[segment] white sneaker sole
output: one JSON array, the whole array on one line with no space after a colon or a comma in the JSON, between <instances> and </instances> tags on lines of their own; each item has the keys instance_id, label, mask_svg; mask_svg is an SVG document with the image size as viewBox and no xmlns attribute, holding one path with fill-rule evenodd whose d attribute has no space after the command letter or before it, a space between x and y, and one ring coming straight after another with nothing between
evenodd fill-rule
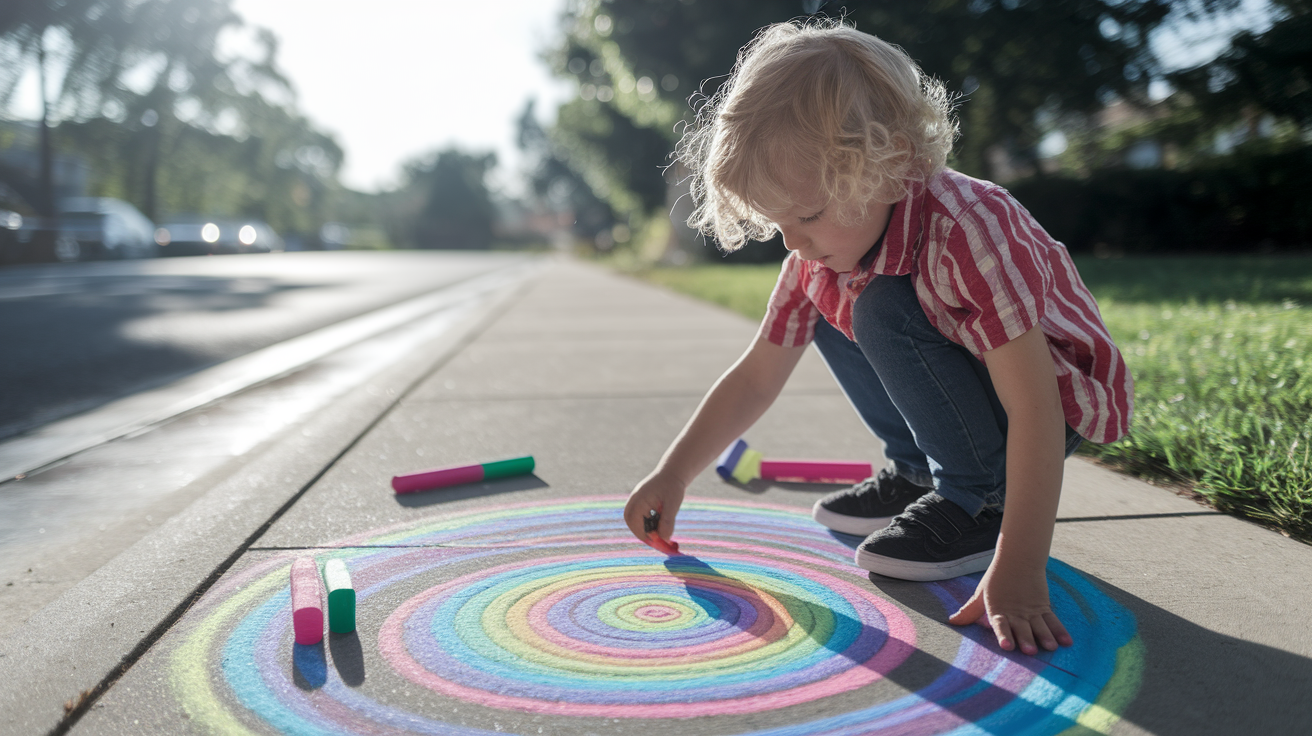
<instances>
[{"instance_id":1,"label":"white sneaker sole","mask_svg":"<svg viewBox=\"0 0 1312 736\"><path fill-rule=\"evenodd\" d=\"M812 516L815 521L828 528L835 531L856 536L865 537L889 525L893 517L885 517L865 518L848 516L835 513L821 506L821 498L813 505Z\"/></svg>"},{"instance_id":2,"label":"white sneaker sole","mask_svg":"<svg viewBox=\"0 0 1312 736\"><path fill-rule=\"evenodd\" d=\"M858 548L855 555L855 564L861 568L887 577L905 580L923 582L940 581L987 570L994 556L996 550L990 550L954 560L936 563L903 560L866 552L863 548Z\"/></svg>"}]
</instances>

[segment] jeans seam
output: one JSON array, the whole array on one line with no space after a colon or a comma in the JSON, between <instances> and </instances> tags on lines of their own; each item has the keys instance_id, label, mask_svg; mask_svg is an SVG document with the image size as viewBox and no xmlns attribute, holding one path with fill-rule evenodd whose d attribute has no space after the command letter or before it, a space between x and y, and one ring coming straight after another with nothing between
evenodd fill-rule
<instances>
[{"instance_id":1,"label":"jeans seam","mask_svg":"<svg viewBox=\"0 0 1312 736\"><path fill-rule=\"evenodd\" d=\"M965 420L956 401L951 398L951 394L945 387L937 374L930 367L930 363L923 354L917 341L911 340L912 347L917 359L925 370L927 376L933 380L941 395L946 398L947 402L961 427L969 440L972 457L978 466L989 471L995 489L997 485L997 480L992 471L978 454L976 439L971 431L969 423ZM982 499L985 507L997 505L1002 501L1001 495L995 490L990 490ZM906 334L906 328L914 319L914 315L910 315L903 326L902 334Z\"/></svg>"}]
</instances>

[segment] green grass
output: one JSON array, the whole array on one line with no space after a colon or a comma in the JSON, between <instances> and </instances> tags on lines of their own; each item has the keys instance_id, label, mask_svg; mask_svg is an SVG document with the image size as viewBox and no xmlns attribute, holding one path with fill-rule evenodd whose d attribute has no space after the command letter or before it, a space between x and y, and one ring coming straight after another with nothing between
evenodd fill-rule
<instances>
[{"instance_id":1,"label":"green grass","mask_svg":"<svg viewBox=\"0 0 1312 736\"><path fill-rule=\"evenodd\" d=\"M1187 257L1177 258L1076 259L1083 278L1097 299L1106 322L1136 378L1135 414L1130 434L1118 442L1102 446L1086 443L1082 451L1135 474L1189 483L1215 507L1276 526L1303 540L1312 540L1312 257L1262 258ZM728 307L756 320L761 317L779 267L701 265L680 269L653 269L639 274L652 282Z\"/></svg>"},{"instance_id":2,"label":"green grass","mask_svg":"<svg viewBox=\"0 0 1312 736\"><path fill-rule=\"evenodd\" d=\"M725 307L755 320L764 318L766 305L780 270L779 264L762 265L697 265L680 268L656 268L640 271L636 274L654 283Z\"/></svg>"}]
</instances>

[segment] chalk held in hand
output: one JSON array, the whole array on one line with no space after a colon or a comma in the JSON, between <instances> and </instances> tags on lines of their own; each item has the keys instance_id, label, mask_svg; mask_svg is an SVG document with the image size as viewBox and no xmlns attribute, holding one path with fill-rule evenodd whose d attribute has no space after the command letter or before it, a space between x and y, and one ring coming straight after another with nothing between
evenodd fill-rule
<instances>
[{"instance_id":1,"label":"chalk held in hand","mask_svg":"<svg viewBox=\"0 0 1312 736\"><path fill-rule=\"evenodd\" d=\"M348 633L356 629L355 614L356 593L353 587L348 570L343 559L332 559L325 564L323 574L327 597L329 630L335 633Z\"/></svg>"},{"instance_id":2,"label":"chalk held in hand","mask_svg":"<svg viewBox=\"0 0 1312 736\"><path fill-rule=\"evenodd\" d=\"M395 493L408 493L461 484L528 474L533 472L536 463L531 455L515 458L480 464L456 465L422 471L414 473L394 476L391 482Z\"/></svg>"},{"instance_id":3,"label":"chalk held in hand","mask_svg":"<svg viewBox=\"0 0 1312 736\"><path fill-rule=\"evenodd\" d=\"M317 565L314 559L309 557L302 557L295 560L291 568L291 586L292 618L296 644L312 645L322 641L324 627L323 592Z\"/></svg>"},{"instance_id":4,"label":"chalk held in hand","mask_svg":"<svg viewBox=\"0 0 1312 736\"><path fill-rule=\"evenodd\" d=\"M756 478L786 482L825 483L846 484L859 482L873 475L872 463L864 461L778 459L765 459L760 452L749 449L745 440L739 439L729 446L716 462L716 472L726 480L734 480L744 484Z\"/></svg>"},{"instance_id":5,"label":"chalk held in hand","mask_svg":"<svg viewBox=\"0 0 1312 736\"><path fill-rule=\"evenodd\" d=\"M660 520L660 513L653 508L643 520L644 531L647 535L646 543L655 549L669 556L676 556L680 554L678 544L672 540L667 541L660 537L657 530Z\"/></svg>"}]
</instances>

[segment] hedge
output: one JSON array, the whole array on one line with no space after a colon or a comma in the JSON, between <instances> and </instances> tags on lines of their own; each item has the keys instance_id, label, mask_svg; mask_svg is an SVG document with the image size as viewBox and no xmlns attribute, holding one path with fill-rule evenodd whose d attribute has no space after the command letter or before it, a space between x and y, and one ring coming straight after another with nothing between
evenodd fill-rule
<instances>
[{"instance_id":1,"label":"hedge","mask_svg":"<svg viewBox=\"0 0 1312 736\"><path fill-rule=\"evenodd\" d=\"M1152 253L1184 252L1205 253L1250 253L1308 249L1312 243L1312 146L1276 154L1226 156L1186 170L1147 169L1104 169L1082 179L1059 176L1037 176L1009 183L1007 188L1055 238L1063 242L1073 252Z\"/></svg>"}]
</instances>

